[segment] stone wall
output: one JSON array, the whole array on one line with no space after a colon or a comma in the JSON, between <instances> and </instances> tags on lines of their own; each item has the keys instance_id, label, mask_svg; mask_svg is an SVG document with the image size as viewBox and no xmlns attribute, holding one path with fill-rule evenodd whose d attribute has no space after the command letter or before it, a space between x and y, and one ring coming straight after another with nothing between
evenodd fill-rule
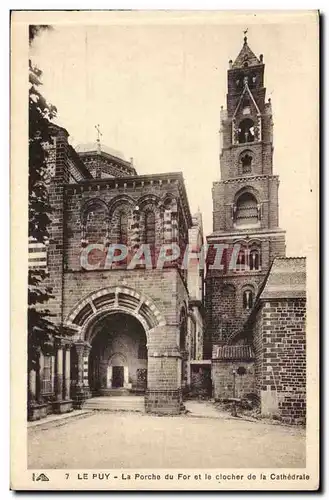
<instances>
[{"instance_id":1,"label":"stone wall","mask_svg":"<svg viewBox=\"0 0 329 500\"><path fill-rule=\"evenodd\" d=\"M235 360L212 360L212 371L213 397L217 400L225 400L233 397L234 376L233 371L237 372L238 368L244 368L245 372L243 375L235 374L235 398L243 398L250 394L255 394L255 382L254 363L253 361Z\"/></svg>"},{"instance_id":2,"label":"stone wall","mask_svg":"<svg viewBox=\"0 0 329 500\"><path fill-rule=\"evenodd\" d=\"M227 342L232 333L242 327L251 311L243 309L243 293L244 287L248 285L253 291L253 296L256 296L259 286L265 278L265 274L257 272L243 273L232 273L224 275L217 271L208 271L206 281L206 304L207 326L208 345L205 349L209 358L212 345L223 343Z\"/></svg>"},{"instance_id":3,"label":"stone wall","mask_svg":"<svg viewBox=\"0 0 329 500\"><path fill-rule=\"evenodd\" d=\"M305 423L306 419L306 335L305 331L306 303L305 299L291 299L286 299L266 301L261 303L253 326L254 347L256 358L256 386L261 399L263 414L278 414L284 423Z\"/></svg>"}]
</instances>

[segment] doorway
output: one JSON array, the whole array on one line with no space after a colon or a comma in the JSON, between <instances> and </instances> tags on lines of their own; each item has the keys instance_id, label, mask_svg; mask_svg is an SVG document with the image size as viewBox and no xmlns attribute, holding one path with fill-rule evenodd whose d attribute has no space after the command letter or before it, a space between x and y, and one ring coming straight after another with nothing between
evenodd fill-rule
<instances>
[{"instance_id":1,"label":"doorway","mask_svg":"<svg viewBox=\"0 0 329 500\"><path fill-rule=\"evenodd\" d=\"M113 388L118 389L124 388L130 390L140 390L141 371L146 372L147 368L147 356L146 335L144 329L137 319L127 314L121 313L114 313L107 316L95 324L91 344L92 346L89 357L89 385L92 392L102 393L102 391ZM146 388L146 382L143 386L144 392Z\"/></svg>"},{"instance_id":2,"label":"doorway","mask_svg":"<svg viewBox=\"0 0 329 500\"><path fill-rule=\"evenodd\" d=\"M124 383L124 367L122 366L113 366L112 369L112 387L115 388L119 388L123 387Z\"/></svg>"}]
</instances>

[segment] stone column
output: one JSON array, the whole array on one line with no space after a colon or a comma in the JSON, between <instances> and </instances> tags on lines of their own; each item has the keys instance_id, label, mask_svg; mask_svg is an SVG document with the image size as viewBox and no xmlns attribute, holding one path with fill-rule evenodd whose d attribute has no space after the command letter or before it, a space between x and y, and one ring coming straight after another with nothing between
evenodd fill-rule
<instances>
[{"instance_id":1,"label":"stone column","mask_svg":"<svg viewBox=\"0 0 329 500\"><path fill-rule=\"evenodd\" d=\"M78 367L77 388L82 389L83 387L83 364L84 348L85 346L83 341L78 341L75 345L77 353L78 359Z\"/></svg>"},{"instance_id":2,"label":"stone column","mask_svg":"<svg viewBox=\"0 0 329 500\"><path fill-rule=\"evenodd\" d=\"M128 366L124 366L124 387L127 388L129 387L129 371Z\"/></svg>"},{"instance_id":3,"label":"stone column","mask_svg":"<svg viewBox=\"0 0 329 500\"><path fill-rule=\"evenodd\" d=\"M179 238L178 219L178 212L173 210L171 214L171 227L172 243L180 244L179 243Z\"/></svg>"},{"instance_id":4,"label":"stone column","mask_svg":"<svg viewBox=\"0 0 329 500\"><path fill-rule=\"evenodd\" d=\"M64 347L61 339L56 339L56 345L57 349L56 358L56 385L55 390L56 400L58 401L62 401L63 397L63 347Z\"/></svg>"},{"instance_id":5,"label":"stone column","mask_svg":"<svg viewBox=\"0 0 329 500\"><path fill-rule=\"evenodd\" d=\"M71 355L70 351L71 345L70 343L67 343L65 347L65 376L64 391L65 389L64 395L64 399L66 400L70 400L70 394L71 374L71 362L70 364L71 359Z\"/></svg>"},{"instance_id":6,"label":"stone column","mask_svg":"<svg viewBox=\"0 0 329 500\"><path fill-rule=\"evenodd\" d=\"M41 350L40 352L39 359L39 397L40 397L44 390L44 355Z\"/></svg>"},{"instance_id":7,"label":"stone column","mask_svg":"<svg viewBox=\"0 0 329 500\"><path fill-rule=\"evenodd\" d=\"M83 361L83 384L84 386L88 391L89 387L89 379L88 375L89 369L89 354L91 349L91 345L87 343L86 342L84 346Z\"/></svg>"},{"instance_id":8,"label":"stone column","mask_svg":"<svg viewBox=\"0 0 329 500\"><path fill-rule=\"evenodd\" d=\"M29 398L30 402L35 401L37 396L36 393L36 371L32 369L31 369L29 373Z\"/></svg>"},{"instance_id":9,"label":"stone column","mask_svg":"<svg viewBox=\"0 0 329 500\"><path fill-rule=\"evenodd\" d=\"M54 393L55 391L55 355L52 355L51 358L51 392Z\"/></svg>"},{"instance_id":10,"label":"stone column","mask_svg":"<svg viewBox=\"0 0 329 500\"><path fill-rule=\"evenodd\" d=\"M137 251L140 245L140 213L139 208L140 207L136 206L133 211L133 219L131 227L131 245L133 252ZM145 243L144 241L141 243Z\"/></svg>"},{"instance_id":11,"label":"stone column","mask_svg":"<svg viewBox=\"0 0 329 500\"><path fill-rule=\"evenodd\" d=\"M145 406L146 412L153 412L159 414L179 414L181 410L182 393L181 388L181 354L177 345L177 339L179 331L177 326L169 326L154 327L148 341L147 389L145 397ZM166 339L167 346L161 343L160 340Z\"/></svg>"},{"instance_id":12,"label":"stone column","mask_svg":"<svg viewBox=\"0 0 329 500\"><path fill-rule=\"evenodd\" d=\"M171 214L171 210L167 209L164 211L163 226L163 230L164 244L171 244L172 242L172 227Z\"/></svg>"},{"instance_id":13,"label":"stone column","mask_svg":"<svg viewBox=\"0 0 329 500\"><path fill-rule=\"evenodd\" d=\"M108 366L107 369L107 388L112 388L112 366Z\"/></svg>"}]
</instances>

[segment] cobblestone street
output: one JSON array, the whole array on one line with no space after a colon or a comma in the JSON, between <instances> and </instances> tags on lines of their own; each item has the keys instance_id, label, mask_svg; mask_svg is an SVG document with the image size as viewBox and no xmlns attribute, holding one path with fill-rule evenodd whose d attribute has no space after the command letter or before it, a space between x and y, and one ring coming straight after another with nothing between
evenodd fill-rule
<instances>
[{"instance_id":1,"label":"cobblestone street","mask_svg":"<svg viewBox=\"0 0 329 500\"><path fill-rule=\"evenodd\" d=\"M51 424L32 427L28 430L28 467L37 469L60 468L97 468L101 469L122 468L210 468L305 467L305 430L300 428L221 418L197 418L189 416L163 417L126 413L94 412L81 418L71 418L61 422L61 425Z\"/></svg>"}]
</instances>

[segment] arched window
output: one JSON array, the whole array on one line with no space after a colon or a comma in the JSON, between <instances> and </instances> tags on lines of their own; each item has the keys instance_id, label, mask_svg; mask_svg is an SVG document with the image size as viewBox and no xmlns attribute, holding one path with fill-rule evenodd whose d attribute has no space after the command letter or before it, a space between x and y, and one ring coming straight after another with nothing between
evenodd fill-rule
<instances>
[{"instance_id":1,"label":"arched window","mask_svg":"<svg viewBox=\"0 0 329 500\"><path fill-rule=\"evenodd\" d=\"M240 159L242 166L242 172L243 174L250 173L252 170L252 159L253 159L251 151L244 151L240 157Z\"/></svg>"},{"instance_id":2,"label":"arched window","mask_svg":"<svg viewBox=\"0 0 329 500\"><path fill-rule=\"evenodd\" d=\"M108 219L107 209L105 203L97 199L93 200L90 200L86 205L83 210L82 219L82 241L90 243L94 243L98 244L103 243L105 238L107 234Z\"/></svg>"},{"instance_id":3,"label":"arched window","mask_svg":"<svg viewBox=\"0 0 329 500\"><path fill-rule=\"evenodd\" d=\"M237 270L245 271L246 270L247 260L247 250L245 247L241 247L237 257Z\"/></svg>"},{"instance_id":4,"label":"arched window","mask_svg":"<svg viewBox=\"0 0 329 500\"><path fill-rule=\"evenodd\" d=\"M248 192L245 192L238 198L236 206L236 215L235 219L237 225L250 225L257 224L259 219L258 218L258 206L257 201L254 195Z\"/></svg>"},{"instance_id":5,"label":"arched window","mask_svg":"<svg viewBox=\"0 0 329 500\"><path fill-rule=\"evenodd\" d=\"M239 73L236 78L235 83L236 88L240 90L241 89L242 91L243 83L243 74Z\"/></svg>"},{"instance_id":6,"label":"arched window","mask_svg":"<svg viewBox=\"0 0 329 500\"><path fill-rule=\"evenodd\" d=\"M252 270L259 270L261 265L260 262L260 253L258 249L251 249L249 255L249 269Z\"/></svg>"},{"instance_id":7,"label":"arched window","mask_svg":"<svg viewBox=\"0 0 329 500\"><path fill-rule=\"evenodd\" d=\"M155 243L155 216L154 212L148 211L147 211L145 215L145 243L152 245L156 244Z\"/></svg>"},{"instance_id":8,"label":"arched window","mask_svg":"<svg viewBox=\"0 0 329 500\"><path fill-rule=\"evenodd\" d=\"M257 80L257 76L256 74L252 74L250 79L249 86L250 88L254 88L256 86Z\"/></svg>"},{"instance_id":9,"label":"arched window","mask_svg":"<svg viewBox=\"0 0 329 500\"><path fill-rule=\"evenodd\" d=\"M243 309L245 310L249 310L252 308L253 302L253 291L250 289L245 289L243 292Z\"/></svg>"},{"instance_id":10,"label":"arched window","mask_svg":"<svg viewBox=\"0 0 329 500\"><path fill-rule=\"evenodd\" d=\"M125 245L127 245L128 241L128 216L126 212L122 211L121 211L119 215L119 243Z\"/></svg>"},{"instance_id":11,"label":"arched window","mask_svg":"<svg viewBox=\"0 0 329 500\"><path fill-rule=\"evenodd\" d=\"M240 144L249 142L253 142L255 139L255 131L254 124L253 120L249 118L246 118L240 122L238 130L238 141Z\"/></svg>"}]
</instances>

